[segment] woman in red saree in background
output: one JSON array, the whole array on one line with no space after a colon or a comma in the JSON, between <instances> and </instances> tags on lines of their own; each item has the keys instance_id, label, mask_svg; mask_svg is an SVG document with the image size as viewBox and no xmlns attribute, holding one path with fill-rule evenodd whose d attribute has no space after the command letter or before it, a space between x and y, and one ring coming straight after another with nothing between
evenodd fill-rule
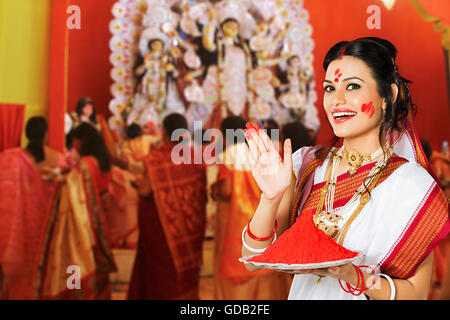
<instances>
[{"instance_id":1,"label":"woman in red saree in background","mask_svg":"<svg viewBox=\"0 0 450 320\"><path fill-rule=\"evenodd\" d=\"M73 132L74 147L78 150L81 158L77 165L65 176L65 182L58 187L52 200L49 219L44 239L38 268L40 276L36 281L40 293L40 297L44 299L110 299L110 292L109 273L116 271L115 265L109 242L107 226L102 201L107 192L110 175L110 159L105 145L97 130L88 124L81 124Z\"/></svg>"},{"instance_id":2,"label":"woman in red saree in background","mask_svg":"<svg viewBox=\"0 0 450 320\"><path fill-rule=\"evenodd\" d=\"M214 237L215 241L214 276L215 299L224 300L274 300L287 299L292 278L290 275L268 270L261 270L254 272L250 272L237 260L242 256L241 243L242 230L248 222L256 209L261 195L261 191L252 175L250 166L245 155L245 137L243 133L246 123L241 117L229 116L222 123L222 132L224 136L228 132L237 135L237 144L227 140L225 152L221 156L221 162L217 181L212 187L212 198L218 201L217 220Z\"/></svg>"},{"instance_id":3,"label":"woman in red saree in background","mask_svg":"<svg viewBox=\"0 0 450 320\"><path fill-rule=\"evenodd\" d=\"M26 135L29 140L26 149L17 148L8 150L0 154L0 193L2 197L0 204L0 299L39 299L39 293L35 285L35 280L38 275L38 267L39 255L48 219L50 201L53 190L53 183L50 179L55 176L57 169L65 166L64 159L61 154L45 145L47 138L47 123L44 117L34 117L29 119L26 126Z\"/></svg>"},{"instance_id":4,"label":"woman in red saree in background","mask_svg":"<svg viewBox=\"0 0 450 320\"><path fill-rule=\"evenodd\" d=\"M144 159L147 178L152 190L146 197L141 198L139 210L139 223L140 233L137 252L128 294L128 299L146 299L165 300L185 299L189 300L198 299L199 272L202 259L202 247L205 229L206 191L206 178L205 169L202 165L176 164L171 159L173 148L180 145L170 140L174 131L178 129L183 129L187 132L187 123L184 117L178 114L171 114L164 119L164 145L153 145L148 156ZM185 145L187 153L191 151L190 145Z\"/></svg>"}]
</instances>

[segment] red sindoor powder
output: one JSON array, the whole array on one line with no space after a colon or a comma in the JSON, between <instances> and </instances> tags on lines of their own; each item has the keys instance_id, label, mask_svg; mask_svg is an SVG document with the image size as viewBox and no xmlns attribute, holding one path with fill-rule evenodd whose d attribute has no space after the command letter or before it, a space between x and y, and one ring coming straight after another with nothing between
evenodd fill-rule
<instances>
[{"instance_id":1,"label":"red sindoor powder","mask_svg":"<svg viewBox=\"0 0 450 320\"><path fill-rule=\"evenodd\" d=\"M313 218L314 211L310 211L302 214L296 221L291 228L286 231L271 245L261 254L253 257L247 261L263 263L303 264L318 263L354 258L359 253L348 250L337 243L314 225Z\"/></svg>"}]
</instances>

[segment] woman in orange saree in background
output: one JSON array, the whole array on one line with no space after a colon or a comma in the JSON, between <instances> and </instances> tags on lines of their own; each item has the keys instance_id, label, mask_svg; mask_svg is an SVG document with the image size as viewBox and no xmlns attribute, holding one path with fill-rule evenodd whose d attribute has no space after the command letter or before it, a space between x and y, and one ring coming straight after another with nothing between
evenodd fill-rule
<instances>
[{"instance_id":1,"label":"woman in orange saree in background","mask_svg":"<svg viewBox=\"0 0 450 320\"><path fill-rule=\"evenodd\" d=\"M200 165L181 164L177 165L171 159L172 151L175 144L168 139L176 129L187 129L186 119L178 114L173 114L164 119L164 145L152 147L149 154L144 160L148 179L151 185L152 193L140 200L139 217L139 223L140 233L137 252L128 294L128 299L146 299L165 300L185 299L189 300L198 299L199 272L202 259L202 250L205 228L206 193L206 179L205 168Z\"/></svg>"},{"instance_id":2,"label":"woman in orange saree in background","mask_svg":"<svg viewBox=\"0 0 450 320\"><path fill-rule=\"evenodd\" d=\"M40 274L36 285L42 299L110 299L109 273L116 271L115 263L111 252L105 215L102 204L102 198L106 194L110 176L110 165L107 150L98 132L91 125L83 124L74 129L74 145L79 151L81 158L77 166L73 168L67 175L64 183L60 184L53 198L47 228L44 239L38 269Z\"/></svg>"},{"instance_id":3,"label":"woman in orange saree in background","mask_svg":"<svg viewBox=\"0 0 450 320\"><path fill-rule=\"evenodd\" d=\"M253 177L245 153L243 129L245 129L245 121L239 117L232 116L225 119L222 124L222 130L225 135L227 129L235 131L240 129L242 139L235 144L230 144L221 156L221 163L217 183L212 187L213 198L218 200L217 221L214 238L215 242L214 277L215 299L226 300L274 300L287 299L292 279L291 275L270 270L261 270L254 272L250 272L237 260L242 256L241 241L242 230L248 222L256 209L261 195L260 189Z\"/></svg>"}]
</instances>

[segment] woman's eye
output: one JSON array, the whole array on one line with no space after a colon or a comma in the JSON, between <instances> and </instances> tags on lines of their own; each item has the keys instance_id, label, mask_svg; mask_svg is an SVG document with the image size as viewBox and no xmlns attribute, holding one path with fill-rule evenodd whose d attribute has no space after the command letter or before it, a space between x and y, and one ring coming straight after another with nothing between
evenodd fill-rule
<instances>
[{"instance_id":1,"label":"woman's eye","mask_svg":"<svg viewBox=\"0 0 450 320\"><path fill-rule=\"evenodd\" d=\"M325 92L329 92L334 91L334 87L332 86L325 86L324 89Z\"/></svg>"},{"instance_id":2,"label":"woman's eye","mask_svg":"<svg viewBox=\"0 0 450 320\"><path fill-rule=\"evenodd\" d=\"M347 87L348 90L352 90L359 89L360 87L360 85L352 83L353 84L349 84Z\"/></svg>"}]
</instances>

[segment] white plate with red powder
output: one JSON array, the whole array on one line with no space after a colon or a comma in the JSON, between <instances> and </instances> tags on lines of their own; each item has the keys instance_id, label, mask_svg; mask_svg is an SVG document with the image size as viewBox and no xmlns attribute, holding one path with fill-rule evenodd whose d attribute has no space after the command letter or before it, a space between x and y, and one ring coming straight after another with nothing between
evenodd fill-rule
<instances>
[{"instance_id":1,"label":"white plate with red powder","mask_svg":"<svg viewBox=\"0 0 450 320\"><path fill-rule=\"evenodd\" d=\"M255 255L240 257L239 261L246 264L250 264L258 268L272 269L277 270L305 270L312 269L325 268L342 265L353 262L361 256L360 253L354 257L346 259L330 261L316 263L302 264L295 264L275 263L257 262L251 261L247 261L256 256Z\"/></svg>"}]
</instances>

